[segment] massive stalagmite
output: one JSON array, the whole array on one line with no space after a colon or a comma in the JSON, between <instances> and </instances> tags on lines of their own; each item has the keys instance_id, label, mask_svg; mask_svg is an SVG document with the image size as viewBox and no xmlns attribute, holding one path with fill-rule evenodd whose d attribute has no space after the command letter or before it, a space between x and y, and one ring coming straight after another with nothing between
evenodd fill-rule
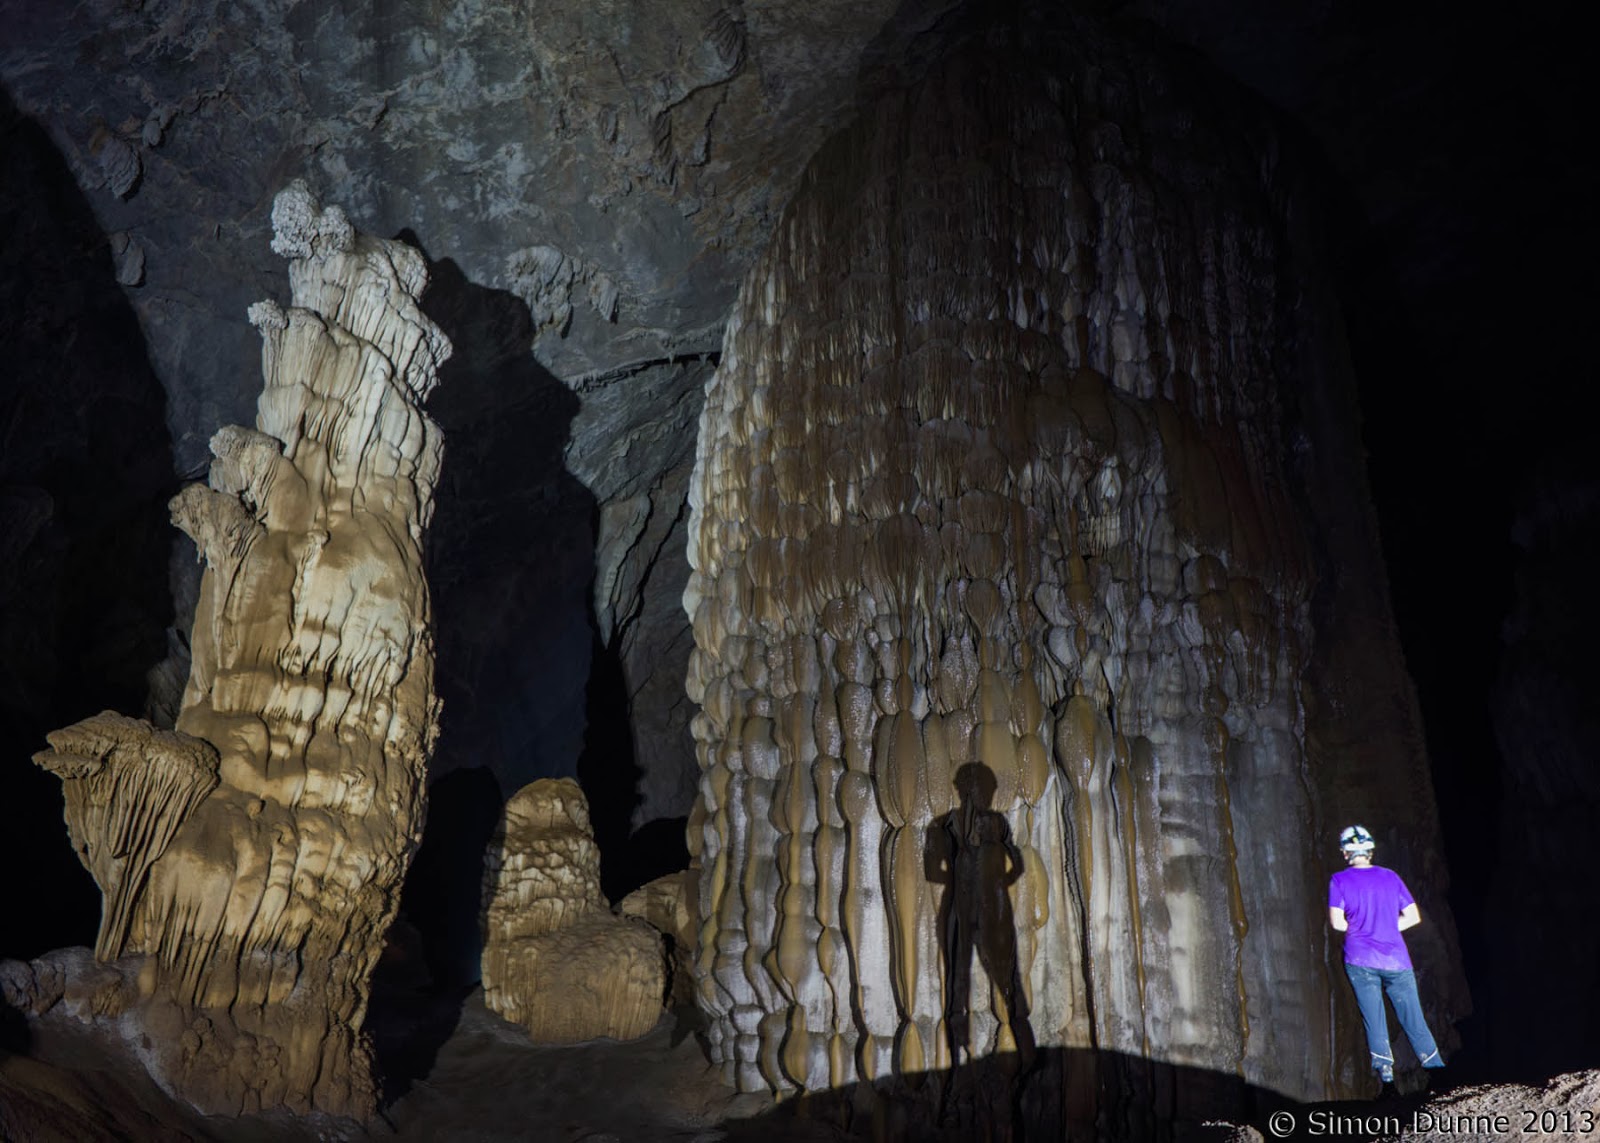
<instances>
[{"instance_id":1,"label":"massive stalagmite","mask_svg":"<svg viewBox=\"0 0 1600 1143\"><path fill-rule=\"evenodd\" d=\"M406 245L356 234L338 207L322 209L298 183L275 200L275 250L290 259L291 307L260 302L249 313L262 335L265 382L254 430L230 425L214 435L209 485L189 485L172 501L173 520L194 539L206 564L192 638L193 665L175 733L107 713L53 734L39 762L63 778L72 837L106 896L97 957L125 959L138 973L138 998L128 1015L157 1078L205 1111L230 1113L282 1106L361 1115L373 1108L374 1086L362 1025L371 977L421 825L424 768L437 727L429 595L422 571L422 543L443 448L437 428L421 409L451 345L416 305L428 277L422 256Z\"/></svg>"},{"instance_id":2,"label":"massive stalagmite","mask_svg":"<svg viewBox=\"0 0 1600 1143\"><path fill-rule=\"evenodd\" d=\"M1079 28L1046 58L1016 44L970 48L880 101L814 159L767 252L744 283L707 397L691 494L691 578L684 598L697 640L688 678L703 778L689 839L700 868L699 993L713 1054L742 1089L817 1089L1043 1046L1093 1049L1232 1075L1300 1097L1330 1094L1335 1038L1315 836L1320 796L1305 729L1315 575L1294 473L1298 410L1289 406L1296 292L1272 192L1272 155L1210 134L1137 58ZM1410 756L1403 780L1427 793L1423 759ZM1025 45L1061 30L1023 32Z\"/></svg>"}]
</instances>

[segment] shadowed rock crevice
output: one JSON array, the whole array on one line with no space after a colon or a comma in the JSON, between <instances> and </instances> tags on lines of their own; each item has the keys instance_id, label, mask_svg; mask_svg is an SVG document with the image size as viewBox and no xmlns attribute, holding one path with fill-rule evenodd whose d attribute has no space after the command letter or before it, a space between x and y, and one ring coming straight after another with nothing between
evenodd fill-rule
<instances>
[{"instance_id":1,"label":"shadowed rock crevice","mask_svg":"<svg viewBox=\"0 0 1600 1143\"><path fill-rule=\"evenodd\" d=\"M7 731L4 828L0 830L0 865L29 874L11 879L8 914L28 921L0 926L0 956L32 957L50 948L93 943L99 896L66 840L60 786L51 776L24 763L50 730L105 708L139 711L146 705L146 673L166 654L164 631L174 615L166 570L176 538L165 504L177 487L166 420L166 393L148 361L143 333L118 281L111 245L62 157L38 124L20 113L0 87L0 336L6 358L0 381L0 719Z\"/></svg>"},{"instance_id":2,"label":"shadowed rock crevice","mask_svg":"<svg viewBox=\"0 0 1600 1143\"><path fill-rule=\"evenodd\" d=\"M582 701L589 666L586 591L593 574L592 496L567 472L562 458L579 400L528 352L535 332L527 304L512 293L474 283L453 259L432 260L412 230L397 235L428 258L430 284L421 306L455 347L426 406L446 437L446 453L426 542L425 563L436 619L436 689L442 701L439 736L429 768L429 807L421 842L402 889L399 915L378 968L368 1025L384 1080L383 1102L390 1105L431 1069L438 1052L458 1022L462 1004L479 980L482 948L484 862L508 794L535 777L571 774L583 733Z\"/></svg>"},{"instance_id":3,"label":"shadowed rock crevice","mask_svg":"<svg viewBox=\"0 0 1600 1143\"><path fill-rule=\"evenodd\" d=\"M434 778L461 767L484 766L510 791L538 777L569 776L584 737L584 703L591 658L588 591L594 576L594 501L585 487L567 472L563 459L580 399L529 354L534 330L526 303L509 292L472 283L453 260L430 263L434 276L423 309L458 346L428 407L446 433L451 460L443 471L426 558L439 621L439 687L444 706L441 735L431 772Z\"/></svg>"},{"instance_id":4,"label":"shadowed rock crevice","mask_svg":"<svg viewBox=\"0 0 1600 1143\"><path fill-rule=\"evenodd\" d=\"M631 709L623 659L617 647L601 643L596 630L591 657L592 668L586 700L587 730L576 773L588 801L595 840L600 850L601 887L606 899L616 902L643 882L637 880L627 855L632 818L642 799L638 789L642 772L637 764L632 720L619 714Z\"/></svg>"},{"instance_id":5,"label":"shadowed rock crevice","mask_svg":"<svg viewBox=\"0 0 1600 1143\"><path fill-rule=\"evenodd\" d=\"M437 688L442 701L441 730L428 776L441 801L429 813L417 861L408 877L401 908L420 935L434 986L457 990L478 980L484 854L506 796L537 777L571 776L584 738L584 703L590 664L588 589L593 577L593 497L565 468L563 455L580 401L528 353L535 330L526 303L509 292L476 284L450 259L429 262L432 279L422 307L456 346L427 407L449 442L425 554L437 622ZM406 230L400 239L418 246L417 236Z\"/></svg>"}]
</instances>

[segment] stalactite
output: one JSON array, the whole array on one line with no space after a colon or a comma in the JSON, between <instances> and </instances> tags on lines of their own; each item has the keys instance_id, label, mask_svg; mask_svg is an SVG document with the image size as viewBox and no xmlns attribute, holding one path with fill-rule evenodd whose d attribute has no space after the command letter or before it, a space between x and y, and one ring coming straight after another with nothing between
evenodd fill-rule
<instances>
[{"instance_id":1,"label":"stalactite","mask_svg":"<svg viewBox=\"0 0 1600 1143\"><path fill-rule=\"evenodd\" d=\"M1285 948L1322 948L1307 833L1312 817L1300 688L1310 630L1308 556L1286 492L1276 379L1278 253L1254 173L1159 125L1145 138L1129 75L1056 61L1079 78L1066 88L1018 58L973 47L877 105L814 159L765 256L745 280L707 396L691 493L691 579L684 598L697 640L688 678L703 782L690 840L701 869L700 993L714 1056L741 1088L808 1089L951 1065L953 1057L1028 1049L1024 1039L1222 1070L1300 1097L1324 1095L1319 1059L1329 1041L1327 982L1277 963ZM1013 1014L983 957L972 963L971 1013L951 1008L952 989L968 964L946 964L939 917L962 886L930 846L956 823L981 821L1021 857L1001 888L1021 985ZM953 785L975 763L992 775L992 806L966 802Z\"/></svg>"},{"instance_id":2,"label":"stalactite","mask_svg":"<svg viewBox=\"0 0 1600 1143\"><path fill-rule=\"evenodd\" d=\"M404 244L357 235L338 207L325 210L297 183L274 203L275 250L288 258L293 305L257 304L249 315L262 334L264 382L255 429L229 425L214 435L208 486L189 486L172 501L173 521L193 538L206 565L192 637L193 663L175 735L105 715L50 737L58 752L39 761L67 779L69 817L108 898L98 957L143 957L135 1019L148 1035L147 1057L159 1081L207 1112L234 1113L277 1107L365 1116L374 1109L375 1089L362 1025L371 977L421 825L424 768L436 731L430 604L420 550L443 446L437 428L420 409L451 346L416 305L428 277L422 256ZM131 850L127 821L160 820ZM104 861L131 853L123 872L108 879ZM73 809L101 798L110 799L98 818Z\"/></svg>"}]
</instances>

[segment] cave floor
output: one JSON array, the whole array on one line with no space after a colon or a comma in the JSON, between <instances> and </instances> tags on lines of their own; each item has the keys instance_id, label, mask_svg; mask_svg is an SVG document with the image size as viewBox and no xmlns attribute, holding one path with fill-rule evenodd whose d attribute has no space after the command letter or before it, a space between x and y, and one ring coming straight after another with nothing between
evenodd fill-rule
<instances>
[{"instance_id":1,"label":"cave floor","mask_svg":"<svg viewBox=\"0 0 1600 1143\"><path fill-rule=\"evenodd\" d=\"M481 992L473 992L459 1010L459 1019L425 1073L395 1098L385 1114L398 1139L549 1140L553 1143L609 1143L613 1141L660 1140L664 1143L711 1143L729 1138L723 1123L757 1115L773 1106L770 1097L738 1094L723 1083L686 1025L669 1015L647 1036L629 1043L603 1040L568 1046L531 1045L524 1031L485 1010Z\"/></svg>"},{"instance_id":2,"label":"cave floor","mask_svg":"<svg viewBox=\"0 0 1600 1143\"><path fill-rule=\"evenodd\" d=\"M389 1006L369 1026L393 1082L380 1117L366 1126L322 1117L295 1118L277 1113L236 1118L203 1117L160 1091L120 1041L55 1011L32 1021L26 1054L0 1054L0 1137L8 1143L43 1143L158 1139L164 1142L290 1143L302 1140L449 1140L470 1143L537 1140L543 1143L815 1143L843 1137L823 1124L799 1121L771 1122L763 1115L775 1105L768 1096L737 1093L722 1082L688 1026L669 1014L645 1038L625 1043L603 1040L568 1046L534 1046L523 1031L486 1010L479 990L458 1001L424 1000Z\"/></svg>"},{"instance_id":3,"label":"cave floor","mask_svg":"<svg viewBox=\"0 0 1600 1143\"><path fill-rule=\"evenodd\" d=\"M27 1054L0 1054L0 1138L7 1143L118 1140L212 1143L286 1143L290 1141L445 1140L473 1143L534 1140L543 1143L836 1143L853 1137L824 1121L773 1112L772 1098L734 1092L707 1061L689 1023L669 1014L647 1036L627 1043L602 1040L564 1047L534 1046L522 1030L486 1011L480 990L461 998L422 998L383 1006L369 1026L393 1083L380 1118L366 1125L320 1117L296 1118L275 1114L228 1119L203 1117L161 1093L121 1042L56 1011L30 1021ZM1466 1129L1463 1117L1504 1114L1514 1130L1534 1111L1570 1138L1600 1140L1600 1070L1557 1077L1540 1089L1513 1085L1435 1089L1379 1100L1290 1106L1297 1130L1356 1139L1492 1138ZM1216 1123L1173 1137L1224 1140L1261 1139L1264 1122L1254 1127Z\"/></svg>"}]
</instances>

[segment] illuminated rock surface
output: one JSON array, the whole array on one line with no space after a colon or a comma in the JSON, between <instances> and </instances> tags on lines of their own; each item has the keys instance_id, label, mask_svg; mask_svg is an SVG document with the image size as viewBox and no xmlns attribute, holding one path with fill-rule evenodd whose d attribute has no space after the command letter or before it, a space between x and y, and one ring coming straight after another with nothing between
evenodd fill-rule
<instances>
[{"instance_id":1,"label":"illuminated rock surface","mask_svg":"<svg viewBox=\"0 0 1600 1143\"><path fill-rule=\"evenodd\" d=\"M262 334L265 381L254 430L231 425L215 434L209 484L188 486L172 501L173 520L195 540L206 566L193 633L193 663L175 733L106 713L54 734L37 761L63 779L73 839L106 896L96 956L138 975L125 1032L144 1038L149 1066L160 1082L207 1112L235 1113L279 1106L363 1116L373 1109L373 1080L362 1027L371 976L420 827L423 771L436 727L429 598L420 555L443 443L421 407L451 346L415 305L427 281L423 260L409 246L356 234L339 208L323 209L296 183L274 204L275 250L290 259L291 309L263 302L249 312Z\"/></svg>"},{"instance_id":2,"label":"illuminated rock surface","mask_svg":"<svg viewBox=\"0 0 1600 1143\"><path fill-rule=\"evenodd\" d=\"M1311 274L1279 212L1290 188L1263 154L1209 134L1236 106L1178 119L1150 110L1175 81L1087 26L1040 23L1021 42L1064 44L1059 52L969 43L908 90L889 93L819 153L738 299L707 399L691 491L689 612L697 641L688 678L703 779L689 838L700 868L699 994L713 1056L742 1090L824 1089L986 1056L1060 1045L1212 1070L1300 1098L1328 1098L1353 1080L1328 1065L1354 1056L1350 1015L1335 1012L1323 904L1325 815L1349 812L1351 789L1409 818L1419 868L1437 828L1414 811L1432 803L1409 706L1369 715L1361 779L1340 748L1354 728L1317 691L1406 685L1362 534L1349 534L1318 482L1347 456L1345 410L1318 408L1337 372L1337 337L1296 309ZM1415 879L1440 947L1452 940L1433 873ZM1376 611L1318 626L1311 610L1320 579L1325 598ZM1360 643L1368 649L1363 683L1345 657Z\"/></svg>"},{"instance_id":3,"label":"illuminated rock surface","mask_svg":"<svg viewBox=\"0 0 1600 1143\"><path fill-rule=\"evenodd\" d=\"M63 780L67 820L73 840L106 898L95 953L103 960L115 959L125 947L134 910L151 868L196 807L217 786L218 752L203 740L157 729L142 721L107 712L50 735L51 750L38 755L39 764Z\"/></svg>"},{"instance_id":4,"label":"illuminated rock surface","mask_svg":"<svg viewBox=\"0 0 1600 1143\"><path fill-rule=\"evenodd\" d=\"M602 1037L620 1040L634 1039L653 1029L661 1016L666 980L661 934L646 922L613 915L600 889L598 851L591 831L587 803L576 781L551 778L528 785L507 803L502 826L490 848L485 878L485 941L481 974L487 1008L524 1028L537 1044L575 1043Z\"/></svg>"},{"instance_id":5,"label":"illuminated rock surface","mask_svg":"<svg viewBox=\"0 0 1600 1143\"><path fill-rule=\"evenodd\" d=\"M618 904L618 913L645 921L669 939L669 999L673 1007L693 1007L695 1003L694 974L695 954L699 926L696 914L698 895L692 870L656 879L631 893Z\"/></svg>"},{"instance_id":6,"label":"illuminated rock surface","mask_svg":"<svg viewBox=\"0 0 1600 1143\"><path fill-rule=\"evenodd\" d=\"M252 387L232 381L254 370L259 347L237 317L278 274L266 253L272 197L293 174L381 236L409 231L428 256L451 265L434 273L430 315L451 272L476 291L461 323L447 327L458 351L433 413L471 466L451 464L429 561L439 625L439 692L448 704L434 770L488 766L507 795L537 777L577 772L592 631L623 679L606 700L632 704L632 744L643 772L639 797L619 810L621 841L642 822L688 814L696 771L681 682L691 642L678 603L685 577L683 503L701 395L737 283L816 146L853 112L855 76L868 45L879 51L892 0L816 0L749 11L721 0L528 6L506 0L397 0L380 8L347 0L311 7L296 2L99 5L89 20L29 0L0 0L0 85L38 122L91 199L121 211L117 273L143 279L125 293L164 397L153 418L172 435L160 478L203 467L215 425L249 422ZM182 635L199 586L191 570L177 566L157 587L175 597ZM553 541L564 556L529 571L522 554ZM486 363L472 335L507 344L505 359ZM164 676L187 676L182 639ZM607 841L612 815L596 801L596 828ZM179 695L159 685L158 701L175 710Z\"/></svg>"},{"instance_id":7,"label":"illuminated rock surface","mask_svg":"<svg viewBox=\"0 0 1600 1143\"><path fill-rule=\"evenodd\" d=\"M623 822L687 812L694 784L684 781L689 704L684 702L681 665L692 641L678 602L688 563L682 555L686 516L680 511L691 458L701 382L715 353L734 282L792 190L792 175L848 104L855 77L870 89L877 80L859 56L892 5L814 5L804 13L785 4L746 6L723 14L718 5L675 7L669 14L607 3L599 20L558 4L537 14L495 0L404 1L368 11L341 1L327 6L151 3L94 9L95 20L19 0L0 64L8 90L74 166L104 229L69 245L102 249L108 235L113 266L142 328L120 345L131 364L146 346L160 376L151 409L155 429L166 419L176 443L176 455L154 448L157 433L130 422L123 434L168 481L170 471L195 471L215 425L231 420L249 422L243 408L255 392L239 362L260 351L236 318L246 300L260 296L267 274L278 274L263 239L273 193L288 171L303 172L319 186L338 191L374 233L414 228L425 247L441 261L429 299L437 299L448 274L470 282L463 312L485 313L484 301L515 302L484 322L508 359L549 364L548 388L566 403L551 405L550 434L532 438L520 430L531 418L521 373L491 369L473 408L494 432L458 432L438 407L432 412L452 434L452 468L473 451L476 479L461 502L481 534L495 537L489 561L464 556L442 527L431 535L464 595L474 597L467 623L453 624L441 635L463 649L450 685L441 652L439 679L455 723L473 734L452 763L489 767L500 779L473 848L462 848L463 892L436 891L457 903L468 928L476 928L482 843L504 796L537 773L563 772L583 737L583 691L628 727L642 773L635 785L618 773ZM1424 990L1438 1020L1464 1009L1442 896L1444 882L1426 781L1419 778L1420 736L1402 666L1398 662L1365 504L1360 446L1335 337L1304 336L1307 313L1335 313L1296 269L1310 264L1293 242L1293 223L1321 196L1286 180L1294 155L1292 132L1282 155L1228 100L1207 102L1173 83L1164 67L1078 32L1080 55L1103 71L1089 79L1080 59L1056 70L1078 94L1095 88L1105 97L1081 101L1078 149L1068 160L1091 199L1116 203L1097 181L1147 177L1153 167L1181 165L1184 156L1229 172L1246 195L1180 178L1149 179L1157 194L1123 225L1108 211L1074 241L1097 251L1116 244L1104 232L1131 228L1136 237L1122 244L1200 299L1205 321L1194 323L1191 303L1189 340L1213 350L1237 323L1230 313L1260 314L1268 297L1277 333L1257 329L1249 315L1246 342L1271 345L1274 389L1303 399L1269 411L1254 432L1270 456L1254 459L1248 484L1264 473L1281 484L1304 531L1306 577L1270 589L1307 606L1281 624L1301 641L1302 733L1309 790L1299 797L1313 821L1291 818L1287 829L1325 837L1341 821L1358 816L1381 833L1396 864L1414 870L1428 923L1412 943L1432 982ZM1390 371L1377 383L1368 416L1381 415L1391 391L1424 411L1422 429L1402 446L1421 469L1445 435L1433 430L1439 411L1464 402L1455 399L1472 372L1459 366L1482 354L1479 339L1461 335L1480 323L1482 328L1553 328L1542 311L1537 321L1500 312L1504 306L1569 307L1575 295L1516 264L1451 293L1448 320L1416 343L1410 358L1372 350ZM28 578L13 580L5 557L28 526L0 536L0 599L27 601L7 611L8 634L13 616L51 617L49 585L58 581L63 599L88 596L79 583L101 583L102 596L120 598L136 582L154 586L156 596L170 595L158 553L154 575L136 573L126 536L163 530L128 524L121 534L82 530L74 550L53 565L37 557L49 544L22 549ZM1255 978L1293 972L1315 982L1332 974L1327 1008L1335 1027L1321 1077L1336 1088L1359 1083L1359 1040L1336 964L1319 926L1294 936L1259 920L1263 892L1242 885L1248 928L1244 948L1266 935L1274 942ZM10 646L7 699L60 679L55 694L73 703L16 735L23 756L41 744L43 732L105 707L140 711L138 695L125 699L83 689L103 658L58 645L61 669L48 672L43 635ZM1473 613L1460 599L1494 597L1493 573L1475 554L1470 574L1458 576L1455 536L1495 539L1493 509L1467 493L1457 525L1418 542L1450 553L1424 589L1444 600L1439 609L1451 629L1466 628ZM1565 837L1582 836L1583 801L1541 785L1535 809L1516 845L1581 889L1584 862L1570 860ZM1407 107L1379 100L1368 119L1351 115L1346 129L1369 153L1378 183L1405 189L1422 160L1386 164L1385 159L1419 153L1396 125L1405 122ZM1238 865L1259 866L1258 859L1282 853L1261 838L1279 829L1280 816L1250 800L1254 770L1235 766L1226 773ZM1439 465L1440 493L1454 496L1458 478L1498 483L1518 468L1516 449L1546 448L1542 430L1459 445L1460 453L1496 457L1471 473ZM1489 128L1465 111L1450 118L1485 168L1516 173L1519 186L1533 185L1515 152L1543 134ZM1093 870L1076 873L1109 919L1102 946L1084 952L1086 963L1130 945L1119 929L1137 912L1112 908L1117 899L1116 863L1092 848ZM1576 247L1542 209L1527 217L1501 207L1516 197L1480 180L1460 180L1494 205L1496 218L1516 219L1518 250ZM1291 55L1252 49L1249 20L1211 18L1213 33L1252 57L1268 79L1314 72ZM74 525L70 502L0 490L0 510L25 509L21 522L49 519L39 536ZM1113 781L1061 815L1063 837L1087 814L1092 833L1123 808L1114 767L1101 772ZM1515 376L1519 390L1541 374L1566 378L1573 373L1530 365L1522 338L1497 339L1507 367L1490 370L1495 395ZM92 390L101 409L126 406L100 398L76 367L43 370L61 376L43 406L71 419ZM1479 243L1440 241L1450 256L1413 258L1410 268L1455 281L1460 258L1478 258ZM1286 881L1268 885L1269 894L1297 902L1302 891L1317 896L1326 870L1322 852ZM48 326L41 342L80 347L106 326L93 314ZM1136 673L1116 629L1098 635L1115 653L1091 646L1074 681L1095 685L1090 658ZM515 516L520 528L505 528L503 507L555 502L577 523L559 536L542 516ZM915 25L911 39L925 60L948 31L926 7L901 9ZM624 661L622 676L608 692L588 672L586 649L591 638ZM1114 616L1100 569L1116 561L1105 555L1084 558L1092 615ZM1090 325L1090 363L1124 398L1135 393L1093 341L1109 335L1103 323ZM1247 1040L1302 1035L1290 1019L1252 1010ZM1584 1000L1545 982L1566 975L1532 972L1496 974L1506 983L1537 978L1562 1016ZM1403 59L1400 87L1427 82L1405 37L1382 37L1389 57ZM561 591L530 592L519 575L536 551L540 570L561 564ZM1236 966L1224 961L1206 982L1207 998L1223 1002L1241 986ZM1109 1010L1124 1034L1126 1013L1149 979L1117 983ZM107 847L102 865L118 886L135 876L155 844L134 862ZM1532 914L1559 906L1559 892L1547 904L1513 876L1505 896ZM0 475L10 479L18 448L39 421L27 419L27 403L8 442ZM1553 419L1541 400L1485 401L1497 418L1521 406L1525 420ZM89 276L31 234L19 246L50 248L40 261L71 281ZM1130 743L1140 736L1122 723L1139 704L1120 694L1108 727ZM535 741L552 769L498 770L496 754L519 763L535 757L521 746ZM946 886L928 880L928 850L916 854L923 867L922 910L942 904ZM1240 215L1267 236L1267 253L1221 237L1238 234ZM1406 276L1380 254L1361 268L1362 283ZM1548 728L1552 720L1532 700L1552 692L1536 679L1522 725ZM507 309L528 308L538 333L533 357ZM81 624L115 647L118 629L104 609ZM1001 1034L991 1015L974 1017L970 1041L980 1047ZM1225 726L1248 716L1250 705L1225 683ZM85 911L59 943L93 942L94 916ZM1215 831L1200 835L1206 868L1227 866ZM173 580L180 613L190 613L198 574ZM84 496L117 520L110 477ZM1465 691L1444 690L1445 720L1476 704ZM1466 844L1492 862L1492 830L1470 830ZM1561 955L1582 966L1585 949L1593 952L1592 938L1562 943ZM436 914L420 894L407 902L410 919L421 925ZM59 783L24 763L27 776L43 783L49 807L59 797ZM1509 1002L1502 1009L1508 1042L1527 1009ZM136 687L155 655L126 653ZM1540 768L1554 753L1537 736L1524 745ZM465 344L456 327L431 307L429 313L456 341L458 366ZM1440 497L1403 484L1426 516ZM174 659L178 689L164 688L175 714L187 659ZM1400 198L1375 215L1392 220L1394 210L1432 212ZM1218 562L1230 583L1244 576L1232 552ZM1195 217L1188 231L1172 225L1176 199ZM969 132L969 144L987 149L1004 131ZM1084 292L1116 293L1109 267ZM1119 11L1193 8L1159 1L1119 6ZM1553 608L1565 637L1581 609ZM1244 282L1252 288L1241 298L1204 280ZM6 788L12 806L32 805L20 781ZM22 914L65 913L64 895ZM1056 766L1058 712L1050 712L1050 765ZM1102 727L1077 727L1098 757ZM61 831L56 812L19 814ZM1205 689L1184 679L1178 701L1188 703ZM1098 492L1100 471L1077 476L1078 487ZM9 853L31 855L48 847L15 840ZM40 272L26 274L30 293L55 280ZM1073 635L1081 627L1094 639L1096 624L1050 623ZM1086 689L1095 722L1110 705ZM1021 880L1006 898L1019 925ZM1150 477L1150 460L1124 474L1130 482ZM1437 750L1441 773L1457 773L1450 752ZM1542 281L1542 289L1509 292L1504 283ZM567 499L581 478L594 502ZM984 997L982 961L974 969L973 996ZM96 456L115 455L102 438L86 446ZM460 958L475 973L479 949L475 945ZM1060 586L1069 597L1076 568L1069 565ZM1258 273L1264 259L1278 272L1266 284ZM619 289L607 318L605 281ZM1033 649L1036 664L1049 660L1051 643ZM1025 838L1006 821L1026 865ZM438 614L445 614L440 580L433 581ZM1254 755L1251 764L1276 765L1278 755ZM450 825L448 814L431 814L430 828ZM1235 409L1204 423L1244 419ZM1542 348L1582 339L1534 339ZM1299 11L1258 4L1297 21ZM1056 642L1068 658L1079 653L1073 642ZM1336 179L1311 189L1337 195ZM943 963L934 971L942 990L949 975ZM1090 545L1108 538L1091 522ZM1461 890L1462 868L1453 852L1452 871ZM1277 100L1297 116L1307 104ZM62 453L56 436L39 453ZM44 569L72 569L71 582ZM893 828L915 833L921 818ZM439 520L458 519L441 501ZM440 395L459 393L453 375ZM53 632L56 623L39 620L35 630ZM1531 952L1532 967L1554 962ZM903 856L912 838L896 835ZM996 805L1008 795L996 779ZM1013 70L1008 62L992 68L1000 76ZM1593 1021L1562 1021L1572 1027L1595 1026ZM66 861L69 847L50 839Z\"/></svg>"}]
</instances>

